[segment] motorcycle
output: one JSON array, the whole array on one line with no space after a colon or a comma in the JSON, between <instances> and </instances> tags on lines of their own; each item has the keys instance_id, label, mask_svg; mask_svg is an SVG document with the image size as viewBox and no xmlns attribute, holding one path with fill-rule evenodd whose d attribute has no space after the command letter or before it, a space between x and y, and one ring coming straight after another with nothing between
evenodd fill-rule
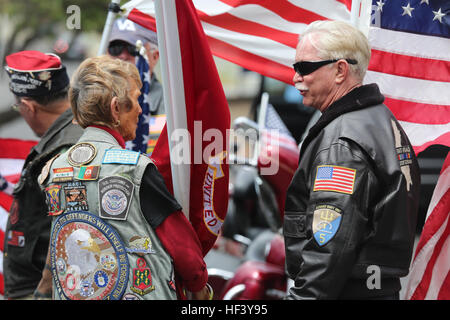
<instances>
[{"instance_id":1,"label":"motorcycle","mask_svg":"<svg viewBox=\"0 0 450 320\"><path fill-rule=\"evenodd\" d=\"M258 123L243 117L237 118L233 123L233 137L230 154L230 186L228 212L215 248L205 258L208 267L209 277L208 281L214 290L214 299L232 300L230 299L251 300L279 299L285 296L287 280L284 270L284 241L280 232L283 219L285 194L298 162L299 151L294 139L277 130L271 130L266 124L267 117L271 116L272 124L278 115L272 106L267 103L268 97L263 95ZM278 128L283 122L278 118Z\"/></svg>"}]
</instances>

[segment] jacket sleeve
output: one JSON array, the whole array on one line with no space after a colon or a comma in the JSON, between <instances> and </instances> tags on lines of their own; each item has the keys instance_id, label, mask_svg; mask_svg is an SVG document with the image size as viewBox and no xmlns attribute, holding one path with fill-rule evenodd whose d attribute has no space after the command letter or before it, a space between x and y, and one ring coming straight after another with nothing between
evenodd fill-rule
<instances>
[{"instance_id":1,"label":"jacket sleeve","mask_svg":"<svg viewBox=\"0 0 450 320\"><path fill-rule=\"evenodd\" d=\"M357 257L359 248L370 232L369 221L371 204L377 184L370 162L362 151L351 141L341 141L319 152L311 163L310 168L305 168L302 175L310 187L306 194L301 195L293 194L292 197L304 197L306 212L286 212L284 229L286 245L287 265L288 271L295 281L288 295L287 299L334 299L338 297L351 273ZM343 179L349 180L347 186L342 188L343 183L337 175L340 170L348 176ZM342 185L336 189L334 184ZM293 180L294 184L300 182Z\"/></svg>"},{"instance_id":2,"label":"jacket sleeve","mask_svg":"<svg viewBox=\"0 0 450 320\"><path fill-rule=\"evenodd\" d=\"M202 289L207 284L208 276L206 265L204 261L199 240L192 226L185 216L180 210L169 215L156 230L158 237L172 258L174 263L174 268L177 275L181 280L184 287L191 292L196 292Z\"/></svg>"}]
</instances>

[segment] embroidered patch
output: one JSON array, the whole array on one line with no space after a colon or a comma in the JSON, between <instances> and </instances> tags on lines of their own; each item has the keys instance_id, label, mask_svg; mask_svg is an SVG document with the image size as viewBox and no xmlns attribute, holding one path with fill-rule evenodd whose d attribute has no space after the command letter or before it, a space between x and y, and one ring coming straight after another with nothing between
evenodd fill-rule
<instances>
[{"instance_id":1,"label":"embroidered patch","mask_svg":"<svg viewBox=\"0 0 450 320\"><path fill-rule=\"evenodd\" d=\"M323 166L318 166L316 176L315 178L313 191L331 191L349 194L352 194L354 190L354 183L356 174L356 170L350 168L342 167L331 165L325 165Z\"/></svg>"},{"instance_id":2,"label":"embroidered patch","mask_svg":"<svg viewBox=\"0 0 450 320\"><path fill-rule=\"evenodd\" d=\"M100 215L102 218L119 220L126 220L132 197L134 188L133 183L127 179L119 176L111 176L99 180L98 189L99 187L100 207Z\"/></svg>"},{"instance_id":3,"label":"embroidered patch","mask_svg":"<svg viewBox=\"0 0 450 320\"><path fill-rule=\"evenodd\" d=\"M97 165L95 166L81 166L77 178L79 180L97 180L99 175L100 168L101 167Z\"/></svg>"},{"instance_id":4,"label":"embroidered patch","mask_svg":"<svg viewBox=\"0 0 450 320\"><path fill-rule=\"evenodd\" d=\"M59 216L53 225L50 244L51 256L51 267L55 288L61 298L76 300L80 299L99 300L120 300L128 285L129 264L125 247L118 233L108 224L98 217L88 212L82 211L76 211Z\"/></svg>"},{"instance_id":5,"label":"embroidered patch","mask_svg":"<svg viewBox=\"0 0 450 320\"><path fill-rule=\"evenodd\" d=\"M68 162L73 166L79 167L79 166L87 164L92 161L95 157L97 152L97 150L94 145L90 144L92 143L83 142L75 145L69 150L68 155Z\"/></svg>"},{"instance_id":6,"label":"embroidered patch","mask_svg":"<svg viewBox=\"0 0 450 320\"><path fill-rule=\"evenodd\" d=\"M48 160L42 169L40 174L38 177L38 183L42 185L43 185L48 176L50 169L51 166L53 162L60 154L57 154L49 160Z\"/></svg>"},{"instance_id":7,"label":"embroidered patch","mask_svg":"<svg viewBox=\"0 0 450 320\"><path fill-rule=\"evenodd\" d=\"M110 149L105 152L104 157L102 163L105 164L115 164L113 163L121 164L125 164L136 165L138 161L140 152L137 152L128 150L120 149Z\"/></svg>"},{"instance_id":8,"label":"embroidered patch","mask_svg":"<svg viewBox=\"0 0 450 320\"><path fill-rule=\"evenodd\" d=\"M155 253L155 252L152 248L151 239L148 237L135 236L129 239L129 246L125 250L129 253L134 253L140 256L142 256L146 254Z\"/></svg>"},{"instance_id":9,"label":"embroidered patch","mask_svg":"<svg viewBox=\"0 0 450 320\"><path fill-rule=\"evenodd\" d=\"M24 247L25 245L25 237L23 232L11 230L8 233L8 245L19 247Z\"/></svg>"},{"instance_id":10,"label":"embroidered patch","mask_svg":"<svg viewBox=\"0 0 450 320\"><path fill-rule=\"evenodd\" d=\"M151 269L146 267L146 261L142 258L137 259L137 268L133 268L133 281L132 285L130 289L134 292L140 295L144 295L149 293L155 289L155 288L152 284Z\"/></svg>"},{"instance_id":11,"label":"embroidered patch","mask_svg":"<svg viewBox=\"0 0 450 320\"><path fill-rule=\"evenodd\" d=\"M88 203L87 201L86 186L78 182L72 182L64 187L64 192L66 204L66 208L65 208L67 212L72 211L88 211L89 209Z\"/></svg>"},{"instance_id":12,"label":"embroidered patch","mask_svg":"<svg viewBox=\"0 0 450 320\"><path fill-rule=\"evenodd\" d=\"M342 210L333 206L329 205L320 205L315 208L313 219L313 226L312 228L314 237L319 246L322 246L329 242L334 236L338 230L341 222L341 216Z\"/></svg>"},{"instance_id":13,"label":"embroidered patch","mask_svg":"<svg viewBox=\"0 0 450 320\"><path fill-rule=\"evenodd\" d=\"M57 168L53 169L53 177L52 182L65 182L72 181L73 179L73 167L66 167L64 168Z\"/></svg>"},{"instance_id":14,"label":"embroidered patch","mask_svg":"<svg viewBox=\"0 0 450 320\"><path fill-rule=\"evenodd\" d=\"M60 195L61 189L61 185L50 185L49 187L45 188L46 200L47 205L48 209L48 215L51 216L55 216L60 214L65 210L62 210L61 205Z\"/></svg>"}]
</instances>

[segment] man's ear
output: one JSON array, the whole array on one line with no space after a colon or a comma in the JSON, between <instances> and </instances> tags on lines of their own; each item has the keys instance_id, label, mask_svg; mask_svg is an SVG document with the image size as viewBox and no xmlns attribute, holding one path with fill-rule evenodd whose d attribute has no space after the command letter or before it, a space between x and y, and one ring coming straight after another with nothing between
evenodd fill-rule
<instances>
[{"instance_id":1,"label":"man's ear","mask_svg":"<svg viewBox=\"0 0 450 320\"><path fill-rule=\"evenodd\" d=\"M26 107L26 111L24 112L30 113L34 115L36 113L37 109L37 103L33 100L25 98L21 98L21 103Z\"/></svg>"},{"instance_id":2,"label":"man's ear","mask_svg":"<svg viewBox=\"0 0 450 320\"><path fill-rule=\"evenodd\" d=\"M339 84L343 83L346 78L348 77L349 71L349 66L347 62L347 61L340 59L337 63L336 75L336 79L335 80L337 84Z\"/></svg>"}]
</instances>

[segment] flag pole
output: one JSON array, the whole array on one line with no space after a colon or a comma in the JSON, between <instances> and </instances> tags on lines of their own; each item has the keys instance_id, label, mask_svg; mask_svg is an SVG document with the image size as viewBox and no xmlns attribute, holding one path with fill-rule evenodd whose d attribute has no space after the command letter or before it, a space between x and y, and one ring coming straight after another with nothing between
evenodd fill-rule
<instances>
[{"instance_id":1,"label":"flag pole","mask_svg":"<svg viewBox=\"0 0 450 320\"><path fill-rule=\"evenodd\" d=\"M102 55L106 53L106 49L107 47L108 41L112 28L115 16L121 11L120 6L120 0L112 0L108 7L108 13L100 44L97 55Z\"/></svg>"},{"instance_id":2,"label":"flag pole","mask_svg":"<svg viewBox=\"0 0 450 320\"><path fill-rule=\"evenodd\" d=\"M171 161L170 161L172 177L174 197L181 206L186 217L189 219L190 183L190 170L191 154L190 137L177 136L182 139L180 144L173 141L174 135L174 131L181 134L188 133L186 109L180 47L179 46L179 36L175 1L171 0L155 0L155 16L160 56L161 76L166 114L166 123L167 135ZM177 159L181 155L174 152L175 148L179 149L182 144L182 159ZM170 38L170 42L165 40Z\"/></svg>"}]
</instances>

